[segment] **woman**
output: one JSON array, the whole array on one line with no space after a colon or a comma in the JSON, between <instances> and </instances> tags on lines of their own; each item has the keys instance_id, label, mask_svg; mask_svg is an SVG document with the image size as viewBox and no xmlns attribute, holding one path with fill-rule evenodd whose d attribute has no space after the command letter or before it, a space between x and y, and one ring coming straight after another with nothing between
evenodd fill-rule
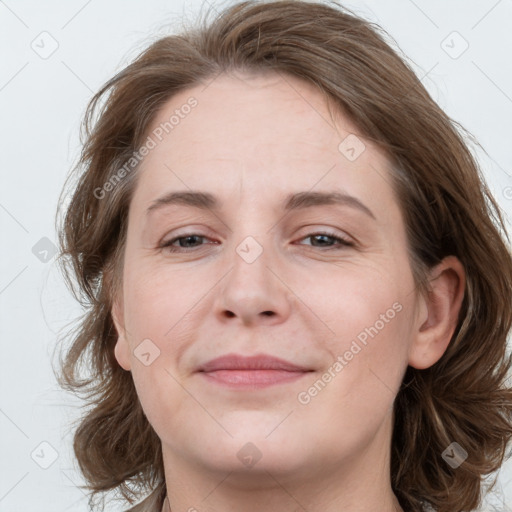
<instances>
[{"instance_id":1,"label":"woman","mask_svg":"<svg viewBox=\"0 0 512 512\"><path fill-rule=\"evenodd\" d=\"M110 81L92 98L85 120L87 137L60 231L61 255L70 286L75 278L89 308L77 330L62 367L61 385L84 392L91 406L75 433L74 452L94 497L117 489L139 511L412 511L455 512L477 508L483 495L480 478L502 466L511 434L512 393L506 381L511 364L505 341L512 324L512 261L501 212L456 126L430 97L419 80L372 25L336 5L291 1L241 2L180 35L160 38ZM85 361L91 376L82 380L76 372Z\"/></svg>"}]
</instances>

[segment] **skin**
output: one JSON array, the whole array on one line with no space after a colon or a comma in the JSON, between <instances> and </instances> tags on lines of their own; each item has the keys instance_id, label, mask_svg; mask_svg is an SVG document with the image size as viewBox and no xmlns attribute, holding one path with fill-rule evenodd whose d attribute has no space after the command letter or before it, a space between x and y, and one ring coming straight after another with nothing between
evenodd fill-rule
<instances>
[{"instance_id":1,"label":"skin","mask_svg":"<svg viewBox=\"0 0 512 512\"><path fill-rule=\"evenodd\" d=\"M408 365L421 369L433 365L443 355L454 331L464 292L465 275L459 260L450 256L432 270L432 293L423 298L416 289L407 253L404 221L390 183L388 159L377 147L362 137L354 125L338 111L333 122L323 97L313 85L288 75L234 73L220 75L206 87L202 84L178 93L163 106L149 130L156 128L193 96L199 104L144 158L130 207L122 289L112 311L119 338L114 352L120 365L132 374L145 413L162 442L168 497L172 511L266 511L351 512L400 510L390 485L390 448L393 420L392 406ZM198 365L224 354L271 354L315 370L295 381L256 390L233 390L209 382L195 371ZM308 390L350 347L353 340L397 303L402 307L366 345L307 404L299 403L298 394ZM355 196L371 210L376 219L349 205L321 205L284 213L284 197L293 192L335 190ZM208 191L219 197L223 207L214 211L174 203L146 215L146 209L167 191ZM337 148L348 134L356 134L366 149L352 162ZM235 249L249 236L261 246L262 253L250 264ZM147 338L161 353L146 367L133 352ZM249 441L260 458L251 468L242 463L237 454ZM192 233L200 237L174 242L176 254L158 244ZM356 244L348 247L329 237L310 236L327 230Z\"/></svg>"}]
</instances>

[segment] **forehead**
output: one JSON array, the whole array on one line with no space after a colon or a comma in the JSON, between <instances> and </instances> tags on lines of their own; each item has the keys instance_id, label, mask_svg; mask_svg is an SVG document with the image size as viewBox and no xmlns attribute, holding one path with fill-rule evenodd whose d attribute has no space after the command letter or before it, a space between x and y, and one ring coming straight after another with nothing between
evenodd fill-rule
<instances>
[{"instance_id":1,"label":"forehead","mask_svg":"<svg viewBox=\"0 0 512 512\"><path fill-rule=\"evenodd\" d=\"M334 154L338 154L337 143L344 131L357 132L356 128L347 119L343 119L342 133L339 133L340 126L331 121L324 96L316 86L299 78L278 73L248 74L221 74L209 82L181 91L172 97L160 110L150 127L150 131L166 126L173 113L180 114L181 110L189 112L179 116L179 120L175 118L172 128L167 126L169 133L163 133L165 146L172 149L180 159L197 156L194 146L195 142L208 149L208 157L238 158L242 152L248 156L258 156L260 147L272 152L273 158L278 158L287 146L301 144L302 150L295 158L322 153L327 149ZM196 104L191 110L186 107L193 97Z\"/></svg>"},{"instance_id":2,"label":"forehead","mask_svg":"<svg viewBox=\"0 0 512 512\"><path fill-rule=\"evenodd\" d=\"M263 75L253 74L220 75L209 82L191 87L176 94L164 104L148 129L148 134L156 140L156 145L144 159L139 170L141 174L134 201L148 202L169 189L209 189L221 197L228 197L231 190L246 191L248 200L250 189L262 200L268 197L317 188L322 190L335 188L354 195L380 194L382 201L386 202L385 194L392 194L386 174L387 160L377 147L364 140L356 126L333 107L332 119L325 97L315 85L293 76L267 73ZM356 155L346 153L347 146L355 147Z\"/></svg>"}]
</instances>

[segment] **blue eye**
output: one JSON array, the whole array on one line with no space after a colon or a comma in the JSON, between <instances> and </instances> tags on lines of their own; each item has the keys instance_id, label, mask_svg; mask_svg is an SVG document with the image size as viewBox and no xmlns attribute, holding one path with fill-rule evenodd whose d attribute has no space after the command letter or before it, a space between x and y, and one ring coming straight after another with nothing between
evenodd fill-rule
<instances>
[{"instance_id":1,"label":"blue eye","mask_svg":"<svg viewBox=\"0 0 512 512\"><path fill-rule=\"evenodd\" d=\"M199 243L198 242L203 239L207 239L207 237L196 233L189 233L162 243L158 248L167 248L171 252L189 252L205 244ZM337 236L334 233L322 232L307 235L301 239L324 240L318 245L310 245L313 247L329 249L338 249L346 247L352 247L355 245L351 240ZM329 239L334 242L335 243L329 243ZM174 245L178 241L178 246Z\"/></svg>"},{"instance_id":2,"label":"blue eye","mask_svg":"<svg viewBox=\"0 0 512 512\"><path fill-rule=\"evenodd\" d=\"M324 239L330 239L335 241L339 246L350 247L354 246L353 242L345 238L336 236L335 234L326 232L324 233L320 233L310 234L302 239L307 239L309 238L313 240L320 237ZM336 248L336 246L329 244L326 248ZM325 243L319 246L311 245L314 247L326 247Z\"/></svg>"}]
</instances>

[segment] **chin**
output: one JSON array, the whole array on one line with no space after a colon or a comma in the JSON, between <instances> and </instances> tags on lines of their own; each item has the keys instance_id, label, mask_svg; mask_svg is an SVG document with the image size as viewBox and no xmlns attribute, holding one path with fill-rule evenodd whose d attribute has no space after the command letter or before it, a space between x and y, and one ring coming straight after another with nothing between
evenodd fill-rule
<instances>
[{"instance_id":1,"label":"chin","mask_svg":"<svg viewBox=\"0 0 512 512\"><path fill-rule=\"evenodd\" d=\"M209 437L202 434L202 442L190 448L196 452L194 456L202 459L204 464L215 470L238 473L241 475L261 473L268 477L268 473L276 474L288 474L300 471L309 462L307 451L304 446L304 438L299 435L294 436L286 428L279 434L275 428L277 423L273 422L273 429L262 429L253 424L251 428L241 426L236 429L226 429L234 436L232 437L225 433Z\"/></svg>"}]
</instances>

